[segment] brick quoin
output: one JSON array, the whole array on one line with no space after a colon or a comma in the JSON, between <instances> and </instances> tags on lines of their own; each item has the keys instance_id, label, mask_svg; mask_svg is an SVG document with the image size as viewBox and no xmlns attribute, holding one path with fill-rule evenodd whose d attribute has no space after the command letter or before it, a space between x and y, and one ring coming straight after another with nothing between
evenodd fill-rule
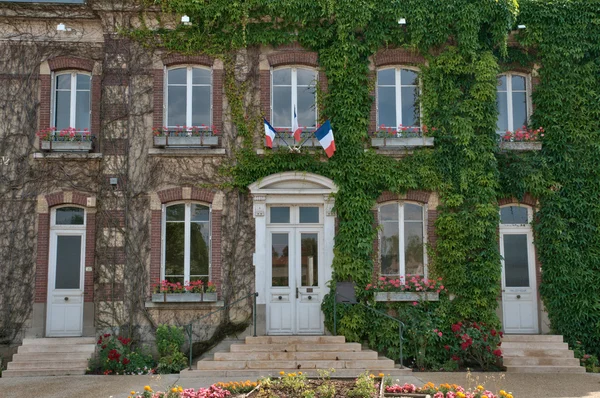
<instances>
[{"instance_id":1,"label":"brick quoin","mask_svg":"<svg viewBox=\"0 0 600 398\"><path fill-rule=\"evenodd\" d=\"M40 75L40 96L39 119L39 124L38 126L40 130L50 127L51 88L51 75Z\"/></svg>"}]
</instances>

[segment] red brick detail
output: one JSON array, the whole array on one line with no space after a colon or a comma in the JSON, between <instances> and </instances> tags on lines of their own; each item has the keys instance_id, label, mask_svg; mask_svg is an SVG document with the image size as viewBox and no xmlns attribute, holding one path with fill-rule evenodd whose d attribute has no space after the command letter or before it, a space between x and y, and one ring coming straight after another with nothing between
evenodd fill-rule
<instances>
[{"instance_id":1,"label":"red brick detail","mask_svg":"<svg viewBox=\"0 0 600 398\"><path fill-rule=\"evenodd\" d=\"M418 64L425 64L425 58L417 52L413 50L402 48L397 48L393 49L382 50L376 53L373 58L375 67L380 67L389 65Z\"/></svg>"},{"instance_id":2,"label":"red brick detail","mask_svg":"<svg viewBox=\"0 0 600 398\"><path fill-rule=\"evenodd\" d=\"M46 195L45 198L49 207L51 207L64 203L64 196L63 192L57 192L57 193Z\"/></svg>"},{"instance_id":3,"label":"red brick detail","mask_svg":"<svg viewBox=\"0 0 600 398\"><path fill-rule=\"evenodd\" d=\"M45 129L50 127L51 100L51 75L40 75L40 91L39 124L38 126L40 130Z\"/></svg>"},{"instance_id":4,"label":"red brick detail","mask_svg":"<svg viewBox=\"0 0 600 398\"><path fill-rule=\"evenodd\" d=\"M149 281L151 286L156 283L160 282L161 269L161 247L162 249L161 232L162 214L161 210L153 210L151 213L151 232L150 241L151 253L150 255L151 259L149 275L150 280Z\"/></svg>"},{"instance_id":5,"label":"red brick detail","mask_svg":"<svg viewBox=\"0 0 600 398\"><path fill-rule=\"evenodd\" d=\"M70 57L67 56L63 57L59 57L53 58L48 60L49 67L51 71L58 71L70 69L75 69L87 71L91 73L94 67L94 62L93 60L75 57Z\"/></svg>"},{"instance_id":6,"label":"red brick detail","mask_svg":"<svg viewBox=\"0 0 600 398\"><path fill-rule=\"evenodd\" d=\"M87 202L88 196L82 193L77 192L73 192L72 195L72 203L75 204L85 207L87 206Z\"/></svg>"},{"instance_id":7,"label":"red brick detail","mask_svg":"<svg viewBox=\"0 0 600 398\"><path fill-rule=\"evenodd\" d=\"M222 273L222 256L221 252L222 226L222 210L213 210L211 214L211 233L212 237L211 260L211 279L215 284L219 296L221 295Z\"/></svg>"},{"instance_id":8,"label":"red brick detail","mask_svg":"<svg viewBox=\"0 0 600 398\"><path fill-rule=\"evenodd\" d=\"M502 206L510 204L524 204L529 206L534 207L537 205L537 200L533 196L528 193L526 193L521 201L513 197L499 199L498 202L498 206Z\"/></svg>"},{"instance_id":9,"label":"red brick detail","mask_svg":"<svg viewBox=\"0 0 600 398\"><path fill-rule=\"evenodd\" d=\"M213 192L209 190L200 188L192 187L191 196L191 200L203 201L211 204L214 198L214 192Z\"/></svg>"},{"instance_id":10,"label":"red brick detail","mask_svg":"<svg viewBox=\"0 0 600 398\"><path fill-rule=\"evenodd\" d=\"M37 245L37 254L35 280L35 303L45 303L47 299L48 263L49 251L49 235L50 217L49 213L38 213L38 220Z\"/></svg>"},{"instance_id":11,"label":"red brick detail","mask_svg":"<svg viewBox=\"0 0 600 398\"><path fill-rule=\"evenodd\" d=\"M419 191L409 190L406 195L406 199L401 199L400 195L387 191L382 193L378 199L377 197L377 203L382 203L390 201L406 200L411 201L427 204L430 198L431 192L423 191Z\"/></svg>"},{"instance_id":12,"label":"red brick detail","mask_svg":"<svg viewBox=\"0 0 600 398\"><path fill-rule=\"evenodd\" d=\"M181 187L177 187L179 188L173 188L164 190L157 192L157 196L158 195L160 200L162 204L169 202L181 200L183 199L183 192Z\"/></svg>"},{"instance_id":13,"label":"red brick detail","mask_svg":"<svg viewBox=\"0 0 600 398\"><path fill-rule=\"evenodd\" d=\"M176 54L172 54L163 58L163 64L168 67L180 64L197 64L212 67L214 62L212 58L206 55L195 55L193 56Z\"/></svg>"},{"instance_id":14,"label":"red brick detail","mask_svg":"<svg viewBox=\"0 0 600 398\"><path fill-rule=\"evenodd\" d=\"M316 68L319 66L318 61L318 55L316 52L302 51L282 51L267 56L269 63L271 67L277 67L287 65L301 65L310 66Z\"/></svg>"},{"instance_id":15,"label":"red brick detail","mask_svg":"<svg viewBox=\"0 0 600 398\"><path fill-rule=\"evenodd\" d=\"M96 144L101 141L98 139L101 129L100 113L101 97L101 90L102 92L101 84L102 84L100 76L91 76L91 111L90 130L92 134L96 137L96 143L94 152L100 152L100 147Z\"/></svg>"},{"instance_id":16,"label":"red brick detail","mask_svg":"<svg viewBox=\"0 0 600 398\"><path fill-rule=\"evenodd\" d=\"M259 79L260 79L259 85L260 87L260 97L261 109L264 117L269 120L271 119L271 99L270 95L271 93L270 89L271 83L271 76L269 70L261 70Z\"/></svg>"},{"instance_id":17,"label":"red brick detail","mask_svg":"<svg viewBox=\"0 0 600 398\"><path fill-rule=\"evenodd\" d=\"M102 228L115 227L125 227L125 212L122 210L108 210L102 213L104 217L100 220L98 222Z\"/></svg>"},{"instance_id":18,"label":"red brick detail","mask_svg":"<svg viewBox=\"0 0 600 398\"><path fill-rule=\"evenodd\" d=\"M163 107L164 85L164 71L161 69L156 69L152 71L153 77L153 126L158 127L163 127L163 114L164 110Z\"/></svg>"},{"instance_id":19,"label":"red brick detail","mask_svg":"<svg viewBox=\"0 0 600 398\"><path fill-rule=\"evenodd\" d=\"M377 131L377 109L376 92L375 83L377 74L375 70L369 73L369 79L372 84L372 89L370 94L373 99L371 108L370 112L369 127L369 132L373 132Z\"/></svg>"},{"instance_id":20,"label":"red brick detail","mask_svg":"<svg viewBox=\"0 0 600 398\"><path fill-rule=\"evenodd\" d=\"M212 74L212 80L213 88L212 86L213 95L212 104L213 102L212 117L212 123L217 131L217 132L221 132L223 128L223 108L224 86L224 70L220 69L213 69Z\"/></svg>"},{"instance_id":21,"label":"red brick detail","mask_svg":"<svg viewBox=\"0 0 600 398\"><path fill-rule=\"evenodd\" d=\"M84 268L84 302L94 302L94 277L93 279L94 271L95 245L96 241L95 237L96 225L96 214L88 212L86 216L86 243L85 252L85 267L91 267L92 271L86 271Z\"/></svg>"}]
</instances>

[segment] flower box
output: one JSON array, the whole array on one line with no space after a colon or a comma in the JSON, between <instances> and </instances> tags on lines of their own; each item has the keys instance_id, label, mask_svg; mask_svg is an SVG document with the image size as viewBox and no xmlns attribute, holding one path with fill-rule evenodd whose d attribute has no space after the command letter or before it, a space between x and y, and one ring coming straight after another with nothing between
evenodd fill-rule
<instances>
[{"instance_id":1,"label":"flower box","mask_svg":"<svg viewBox=\"0 0 600 398\"><path fill-rule=\"evenodd\" d=\"M542 148L542 141L520 141L516 142L504 141L500 141L499 145L501 150L520 151L540 151Z\"/></svg>"},{"instance_id":2,"label":"flower box","mask_svg":"<svg viewBox=\"0 0 600 398\"><path fill-rule=\"evenodd\" d=\"M405 301L409 302L420 301L439 301L439 293L435 292L375 292L375 300L380 302L393 301Z\"/></svg>"},{"instance_id":3,"label":"flower box","mask_svg":"<svg viewBox=\"0 0 600 398\"><path fill-rule=\"evenodd\" d=\"M371 146L377 148L408 148L423 147L434 146L434 137L428 137L425 136L421 137L375 137L371 138Z\"/></svg>"},{"instance_id":4,"label":"flower box","mask_svg":"<svg viewBox=\"0 0 600 398\"><path fill-rule=\"evenodd\" d=\"M154 145L157 147L214 147L218 146L219 142L219 137L211 135L209 136L201 136L154 136Z\"/></svg>"},{"instance_id":5,"label":"flower box","mask_svg":"<svg viewBox=\"0 0 600 398\"><path fill-rule=\"evenodd\" d=\"M202 293L153 293L152 296L152 302L202 302Z\"/></svg>"},{"instance_id":6,"label":"flower box","mask_svg":"<svg viewBox=\"0 0 600 398\"><path fill-rule=\"evenodd\" d=\"M90 152L92 149L92 141L54 141L40 140L40 149L42 150L56 152Z\"/></svg>"},{"instance_id":7,"label":"flower box","mask_svg":"<svg viewBox=\"0 0 600 398\"><path fill-rule=\"evenodd\" d=\"M205 302L216 302L217 300L217 293L215 292L204 292L203 295L202 301Z\"/></svg>"}]
</instances>

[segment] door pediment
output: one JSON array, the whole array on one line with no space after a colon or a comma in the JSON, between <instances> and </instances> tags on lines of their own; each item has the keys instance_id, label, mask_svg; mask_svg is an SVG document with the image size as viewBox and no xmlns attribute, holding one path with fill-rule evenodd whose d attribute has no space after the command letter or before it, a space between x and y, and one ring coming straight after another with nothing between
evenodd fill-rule
<instances>
[{"instance_id":1,"label":"door pediment","mask_svg":"<svg viewBox=\"0 0 600 398\"><path fill-rule=\"evenodd\" d=\"M322 176L310 173L296 172L285 172L271 175L257 181L249 186L250 192L255 196L274 194L278 195L295 194L295 195L302 194L310 195L313 194L332 194L337 192L337 187L331 179Z\"/></svg>"}]
</instances>

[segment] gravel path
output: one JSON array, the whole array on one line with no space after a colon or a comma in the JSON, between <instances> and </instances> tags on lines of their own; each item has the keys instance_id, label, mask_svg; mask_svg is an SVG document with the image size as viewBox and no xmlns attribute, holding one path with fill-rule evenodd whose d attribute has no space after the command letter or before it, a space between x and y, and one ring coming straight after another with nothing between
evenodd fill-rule
<instances>
[{"instance_id":1,"label":"gravel path","mask_svg":"<svg viewBox=\"0 0 600 398\"><path fill-rule=\"evenodd\" d=\"M229 378L225 380L217 379L213 377L180 379L178 375L154 376L90 376L50 377L0 378L0 398L126 398L131 390L141 391L145 385L149 385L155 390L165 390L169 385L180 384L184 387L204 387L219 381L233 381L242 379ZM556 398L575 397L600 398L600 374L535 374L491 373L441 373L419 372L411 376L401 378L400 383L408 382L420 385L430 381L437 385L441 383L460 384L466 387L482 384L496 392L501 389L512 392L516 398Z\"/></svg>"}]
</instances>

